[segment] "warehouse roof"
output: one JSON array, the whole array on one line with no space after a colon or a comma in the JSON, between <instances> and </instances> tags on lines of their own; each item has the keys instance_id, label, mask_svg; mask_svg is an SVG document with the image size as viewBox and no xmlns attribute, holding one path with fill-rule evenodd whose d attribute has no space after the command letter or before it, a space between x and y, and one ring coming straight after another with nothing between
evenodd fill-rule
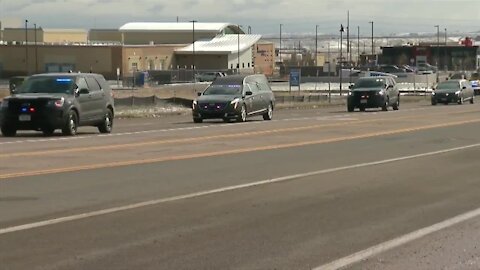
<instances>
[{"instance_id":1,"label":"warehouse roof","mask_svg":"<svg viewBox=\"0 0 480 270\"><path fill-rule=\"evenodd\" d=\"M251 35L241 34L243 35L230 34L216 37L211 40L205 41L197 41L192 45L187 46L176 50L177 54L193 54L193 48L195 45L195 54L217 54L222 53L226 54L230 53L231 54L244 51L251 47L259 41L262 35Z\"/></svg>"},{"instance_id":2,"label":"warehouse roof","mask_svg":"<svg viewBox=\"0 0 480 270\"><path fill-rule=\"evenodd\" d=\"M174 22L170 23L160 22L132 22L124 25L120 27L120 31L126 32L131 31L142 31L165 32L184 32L188 31L191 32L193 28L193 22ZM195 31L204 32L219 32L231 25L228 23L205 23L195 22Z\"/></svg>"}]
</instances>

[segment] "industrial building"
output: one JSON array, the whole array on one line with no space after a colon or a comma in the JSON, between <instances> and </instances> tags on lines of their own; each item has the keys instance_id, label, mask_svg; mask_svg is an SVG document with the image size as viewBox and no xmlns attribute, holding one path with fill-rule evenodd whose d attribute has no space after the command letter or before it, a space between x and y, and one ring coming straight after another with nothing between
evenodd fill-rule
<instances>
[{"instance_id":1,"label":"industrial building","mask_svg":"<svg viewBox=\"0 0 480 270\"><path fill-rule=\"evenodd\" d=\"M6 77L45 72L53 72L73 70L100 73L110 79L116 79L118 70L121 77L128 77L133 76L134 72L184 69L207 70L219 70L246 73L252 73L262 71L269 75L273 74L274 64L273 58L264 59L264 55L274 55L273 43L260 50L255 46L261 39L260 35L245 34L241 28L236 25L225 23L206 23L180 22L178 23L127 23L118 29L66 30L38 28L34 29L8 28L3 30L3 38L0 42L0 77ZM256 61L262 60L259 69L255 69Z\"/></svg>"}]
</instances>

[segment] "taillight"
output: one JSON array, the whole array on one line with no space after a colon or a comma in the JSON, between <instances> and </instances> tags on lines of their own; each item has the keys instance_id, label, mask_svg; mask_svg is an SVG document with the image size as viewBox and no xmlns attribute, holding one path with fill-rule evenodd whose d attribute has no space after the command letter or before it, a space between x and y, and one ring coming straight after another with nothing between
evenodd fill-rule
<instances>
[{"instance_id":1,"label":"taillight","mask_svg":"<svg viewBox=\"0 0 480 270\"><path fill-rule=\"evenodd\" d=\"M65 100L62 96L62 98L58 100L55 100L54 104L55 106L61 108L59 107L63 107Z\"/></svg>"}]
</instances>

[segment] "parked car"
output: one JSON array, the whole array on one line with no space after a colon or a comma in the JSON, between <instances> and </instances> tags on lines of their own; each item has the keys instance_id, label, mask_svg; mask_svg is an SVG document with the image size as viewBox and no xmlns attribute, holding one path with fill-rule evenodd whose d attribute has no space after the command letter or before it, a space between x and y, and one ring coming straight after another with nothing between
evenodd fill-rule
<instances>
[{"instance_id":1,"label":"parked car","mask_svg":"<svg viewBox=\"0 0 480 270\"><path fill-rule=\"evenodd\" d=\"M457 79L452 79L447 81L441 82L437 85L432 93L431 102L432 105L437 105L437 103L442 103L447 104L453 102L457 102L458 104L462 104L466 101L470 101L471 105L474 103L474 92L470 82L464 79L455 80Z\"/></svg>"},{"instance_id":2,"label":"parked car","mask_svg":"<svg viewBox=\"0 0 480 270\"><path fill-rule=\"evenodd\" d=\"M379 76L377 77L364 77L359 79L356 84L352 85L348 95L347 108L349 112L353 112L355 108L359 108L362 112L367 108L377 108L381 107L383 111L387 111L391 105L394 110L398 110L400 105L400 95L394 78L389 76Z\"/></svg>"},{"instance_id":3,"label":"parked car","mask_svg":"<svg viewBox=\"0 0 480 270\"><path fill-rule=\"evenodd\" d=\"M204 73L200 73L196 74L195 79L196 81L203 82L210 82L220 77L225 77L226 75L225 73L221 72L202 72Z\"/></svg>"},{"instance_id":4,"label":"parked car","mask_svg":"<svg viewBox=\"0 0 480 270\"><path fill-rule=\"evenodd\" d=\"M480 74L479 72L476 72L472 73L469 79L471 83L475 95L480 95Z\"/></svg>"},{"instance_id":5,"label":"parked car","mask_svg":"<svg viewBox=\"0 0 480 270\"><path fill-rule=\"evenodd\" d=\"M240 122L245 122L248 116L262 115L264 120L271 120L273 116L273 112L275 105L275 98L267 79L264 75L232 75L234 76L220 77L216 79L203 93L199 93L199 97L193 101L192 110L193 122L200 123L205 119L222 119L226 122L233 120Z\"/></svg>"},{"instance_id":6,"label":"parked car","mask_svg":"<svg viewBox=\"0 0 480 270\"><path fill-rule=\"evenodd\" d=\"M18 130L34 130L41 131L46 135L52 135L56 129L61 129L64 135L75 135L79 126L96 126L101 133L108 133L112 131L114 115L114 102L111 88L102 75L95 74L69 73L57 73L55 74L40 74L29 77L14 94L4 99L0 106L0 125L2 136L15 136Z\"/></svg>"},{"instance_id":7,"label":"parked car","mask_svg":"<svg viewBox=\"0 0 480 270\"><path fill-rule=\"evenodd\" d=\"M406 73L406 70L395 65L381 65L377 67L377 71L387 73L393 74L402 73Z\"/></svg>"}]
</instances>

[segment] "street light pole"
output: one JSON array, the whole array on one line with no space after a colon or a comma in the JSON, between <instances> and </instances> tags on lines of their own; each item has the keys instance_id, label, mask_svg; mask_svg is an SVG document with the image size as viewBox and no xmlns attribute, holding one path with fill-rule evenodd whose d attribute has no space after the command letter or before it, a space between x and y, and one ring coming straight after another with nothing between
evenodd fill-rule
<instances>
[{"instance_id":1,"label":"street light pole","mask_svg":"<svg viewBox=\"0 0 480 270\"><path fill-rule=\"evenodd\" d=\"M436 64L437 70L436 75L437 73L436 77L436 81L438 84L439 80L439 76L438 74L439 66L439 55L440 57L439 50L439 33L440 35L439 29L439 25L436 25L433 27L437 28L437 44L436 48L437 46L436 59Z\"/></svg>"},{"instance_id":2,"label":"street light pole","mask_svg":"<svg viewBox=\"0 0 480 270\"><path fill-rule=\"evenodd\" d=\"M282 62L282 57L281 53L282 47L282 28L283 24L280 24L280 29L279 44L279 55L280 65Z\"/></svg>"},{"instance_id":3,"label":"street light pole","mask_svg":"<svg viewBox=\"0 0 480 270\"><path fill-rule=\"evenodd\" d=\"M241 25L237 25L238 28L237 33L237 68L238 66L237 70L237 74L240 74L240 35Z\"/></svg>"},{"instance_id":4,"label":"street light pole","mask_svg":"<svg viewBox=\"0 0 480 270\"><path fill-rule=\"evenodd\" d=\"M447 50L447 28L443 29L445 30L445 47L444 54L445 52L445 57L444 62L445 60L444 67L446 72L448 69L448 65Z\"/></svg>"},{"instance_id":5,"label":"street light pole","mask_svg":"<svg viewBox=\"0 0 480 270\"><path fill-rule=\"evenodd\" d=\"M35 73L38 73L38 55L37 38L37 26L35 22L34 27L34 38L35 54Z\"/></svg>"},{"instance_id":6,"label":"street light pole","mask_svg":"<svg viewBox=\"0 0 480 270\"><path fill-rule=\"evenodd\" d=\"M195 20L189 21L192 22L192 67L193 79L194 83L196 79L195 77L196 73L195 66L196 62L195 64L195 24L197 21Z\"/></svg>"},{"instance_id":7,"label":"street light pole","mask_svg":"<svg viewBox=\"0 0 480 270\"><path fill-rule=\"evenodd\" d=\"M343 72L343 35L344 29L343 25L341 25L340 32L340 96L342 96L342 90Z\"/></svg>"},{"instance_id":8,"label":"street light pole","mask_svg":"<svg viewBox=\"0 0 480 270\"><path fill-rule=\"evenodd\" d=\"M357 56L358 54L357 59L358 59L357 62L357 66L361 65L360 64L360 59L361 61L360 56L360 26L357 26Z\"/></svg>"},{"instance_id":9,"label":"street light pole","mask_svg":"<svg viewBox=\"0 0 480 270\"><path fill-rule=\"evenodd\" d=\"M372 51L372 58L375 54L374 47L374 29L373 31L374 27L373 26L374 22L372 21L368 22L371 24L371 39L372 49L371 47Z\"/></svg>"},{"instance_id":10,"label":"street light pole","mask_svg":"<svg viewBox=\"0 0 480 270\"><path fill-rule=\"evenodd\" d=\"M316 25L315 40L315 66L318 66L318 25Z\"/></svg>"},{"instance_id":11,"label":"street light pole","mask_svg":"<svg viewBox=\"0 0 480 270\"><path fill-rule=\"evenodd\" d=\"M26 70L26 74L29 75L29 67L28 50L28 20L25 20L25 60Z\"/></svg>"}]
</instances>

